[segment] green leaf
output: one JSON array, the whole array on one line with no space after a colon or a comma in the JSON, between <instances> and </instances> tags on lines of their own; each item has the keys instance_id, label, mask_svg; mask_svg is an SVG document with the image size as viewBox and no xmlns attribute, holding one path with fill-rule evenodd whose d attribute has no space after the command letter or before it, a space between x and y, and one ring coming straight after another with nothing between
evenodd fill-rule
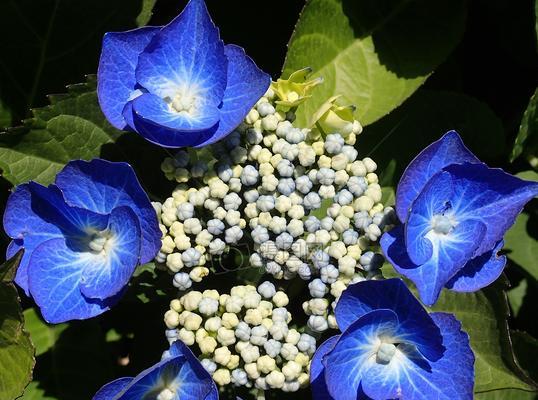
<instances>
[{"instance_id":1,"label":"green leaf","mask_svg":"<svg viewBox=\"0 0 538 400\"><path fill-rule=\"evenodd\" d=\"M40 387L40 382L31 382L25 390L23 396L19 399L24 400L60 400L55 397L51 397L45 393L47 391Z\"/></svg>"},{"instance_id":2,"label":"green leaf","mask_svg":"<svg viewBox=\"0 0 538 400\"><path fill-rule=\"evenodd\" d=\"M509 229L504 238L505 244L505 248L508 252L507 256L513 261L521 267L536 280L538 280L538 243L535 226L531 222L531 217L527 213L523 213L518 216L514 225Z\"/></svg>"},{"instance_id":3,"label":"green leaf","mask_svg":"<svg viewBox=\"0 0 538 400\"><path fill-rule=\"evenodd\" d=\"M91 122L80 117L69 115L61 115L50 119L44 127L33 126L29 131L22 133L17 130L0 136L0 167L4 172L4 177L15 185L30 180L34 180L43 184L48 184L52 182L57 172L69 161L75 159L91 159L98 155L102 145L112 142L112 138L106 134L103 130Z\"/></svg>"},{"instance_id":4,"label":"green leaf","mask_svg":"<svg viewBox=\"0 0 538 400\"><path fill-rule=\"evenodd\" d=\"M477 292L471 293L456 293L445 289L432 310L448 312L455 314L456 318L462 322L463 330L469 334L472 348L475 354L475 393L504 389L518 389L530 391L534 389L532 382L521 369L511 349L511 339L507 321L509 315L508 306L505 293L499 287L500 283Z\"/></svg>"},{"instance_id":5,"label":"green leaf","mask_svg":"<svg viewBox=\"0 0 538 400\"><path fill-rule=\"evenodd\" d=\"M525 332L517 331L512 331L511 334L512 334L514 351L521 366L532 379L536 381L538 378L538 366L536 362L538 358L538 340Z\"/></svg>"},{"instance_id":6,"label":"green leaf","mask_svg":"<svg viewBox=\"0 0 538 400\"><path fill-rule=\"evenodd\" d=\"M100 155L101 146L108 143L112 143L121 133L108 125L98 106L95 89L96 83L92 76L86 84L74 85L68 88L69 92L64 95L51 97L51 105L42 109L34 109L34 117L25 121L24 126L11 129L4 133L0 134L0 167L3 171L5 178L15 185L31 180L44 184L52 183L57 172L71 159L90 159Z\"/></svg>"},{"instance_id":7,"label":"green leaf","mask_svg":"<svg viewBox=\"0 0 538 400\"><path fill-rule=\"evenodd\" d=\"M389 186L385 186L381 188L382 194L382 196L381 203L386 206L393 206L395 203L395 191L393 187Z\"/></svg>"},{"instance_id":8,"label":"green leaf","mask_svg":"<svg viewBox=\"0 0 538 400\"><path fill-rule=\"evenodd\" d=\"M0 399L12 399L20 396L32 377L32 371L35 363L34 350L28 334L24 328L24 321L17 290L11 281L22 256L22 250L17 255L0 266L0 349Z\"/></svg>"},{"instance_id":9,"label":"green leaf","mask_svg":"<svg viewBox=\"0 0 538 400\"><path fill-rule=\"evenodd\" d=\"M68 326L68 324L49 325L43 321L34 308L30 308L24 311L25 324L25 328L29 333L36 350L35 356L39 356L47 352L54 346L60 335Z\"/></svg>"},{"instance_id":10,"label":"green leaf","mask_svg":"<svg viewBox=\"0 0 538 400\"><path fill-rule=\"evenodd\" d=\"M152 15L153 9L156 3L156 0L142 0L142 9L136 19L137 26L139 27L147 25Z\"/></svg>"},{"instance_id":11,"label":"green leaf","mask_svg":"<svg viewBox=\"0 0 538 400\"><path fill-rule=\"evenodd\" d=\"M538 182L538 173L532 170L526 170L528 171L523 171L516 174L516 176L522 179L530 181Z\"/></svg>"},{"instance_id":12,"label":"green leaf","mask_svg":"<svg viewBox=\"0 0 538 400\"><path fill-rule=\"evenodd\" d=\"M534 157L538 157L538 138L537 134L538 130L538 87L530 99L530 100L526 110L524 112L517 136L514 143L510 157L510 161L513 161L525 152L526 154Z\"/></svg>"},{"instance_id":13,"label":"green leaf","mask_svg":"<svg viewBox=\"0 0 538 400\"><path fill-rule=\"evenodd\" d=\"M399 178L410 161L424 148L439 138L448 131L454 129L461 135L466 145L484 161L504 157L505 139L502 123L486 105L466 95L446 92L437 92L425 90L420 90L399 108L376 123L365 128L363 133L357 138L356 147L362 157L368 156L373 158L377 163L379 171L383 171L380 177L384 185L396 186Z\"/></svg>"},{"instance_id":14,"label":"green leaf","mask_svg":"<svg viewBox=\"0 0 538 400\"><path fill-rule=\"evenodd\" d=\"M517 286L511 288L507 293L508 298L514 317L517 317L522 306L524 302L525 297L527 293L528 283L526 279L522 279Z\"/></svg>"},{"instance_id":15,"label":"green leaf","mask_svg":"<svg viewBox=\"0 0 538 400\"><path fill-rule=\"evenodd\" d=\"M382 117L398 106L415 91L451 52L461 39L464 30L466 11L465 0L411 1L405 0L311 0L304 7L288 47L288 51L283 69L283 77L287 77L296 70L309 66L313 68L315 76L322 76L326 82L316 89L312 97L298 109L298 121L304 124L325 100L334 95L342 94L342 104L354 104L358 107L357 116L363 125L367 125Z\"/></svg>"},{"instance_id":16,"label":"green leaf","mask_svg":"<svg viewBox=\"0 0 538 400\"><path fill-rule=\"evenodd\" d=\"M498 390L487 392L479 393L475 395L475 400L534 400L538 399L538 394L535 392L529 392L520 390L510 389L504 390Z\"/></svg>"}]
</instances>

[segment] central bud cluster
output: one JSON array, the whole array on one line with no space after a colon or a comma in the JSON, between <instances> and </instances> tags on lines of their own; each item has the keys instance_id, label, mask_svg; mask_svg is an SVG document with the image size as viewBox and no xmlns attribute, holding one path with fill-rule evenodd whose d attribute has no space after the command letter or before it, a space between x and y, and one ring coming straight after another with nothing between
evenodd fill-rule
<instances>
[{"instance_id":1,"label":"central bud cluster","mask_svg":"<svg viewBox=\"0 0 538 400\"><path fill-rule=\"evenodd\" d=\"M280 315L287 304L279 303L285 292L278 292L274 310L265 299L258 305L254 300L263 294L249 293L248 299L219 297L212 298L212 291L205 291L198 312L175 302L165 316L168 340L179 339L191 346L197 344L202 354L203 364L219 384L295 391L307 383L307 369L315 343L314 337L327 330L337 328L334 309L341 294L352 283L377 276L384 257L371 251L385 226L393 223L393 209L383 206L381 189L375 171L378 165L368 157L361 159L354 145L361 126L354 118L346 119L351 109L334 105L332 98L317 116L317 122L308 128L295 125L295 108L301 99L298 92L291 91L283 98L275 88L267 91L235 131L218 144L191 152L182 150L162 163L161 168L168 179L179 184L163 203L154 203L163 233L161 250L155 260L174 274L173 284L183 293L212 272L226 272L229 264L234 269L256 268L284 289L292 279L306 281L305 289L309 295L302 305L307 322L288 335ZM194 90L180 92L169 105L179 112L185 112L196 99ZM241 263L230 258L239 251L242 256ZM209 316L207 326L201 324L203 315ZM272 372L274 362L278 369Z\"/></svg>"},{"instance_id":2,"label":"central bud cluster","mask_svg":"<svg viewBox=\"0 0 538 400\"><path fill-rule=\"evenodd\" d=\"M455 219L450 215L438 214L433 216L431 223L432 229L435 233L445 235L449 234L456 225Z\"/></svg>"},{"instance_id":3,"label":"central bud cluster","mask_svg":"<svg viewBox=\"0 0 538 400\"><path fill-rule=\"evenodd\" d=\"M201 100L200 94L200 90L195 86L181 87L174 96L165 98L169 106L172 111L186 115L192 117L196 114L198 105Z\"/></svg>"},{"instance_id":4,"label":"central bud cluster","mask_svg":"<svg viewBox=\"0 0 538 400\"><path fill-rule=\"evenodd\" d=\"M111 233L108 229L103 231L97 232L90 234L89 239L88 246L91 252L98 254L106 255L109 250L113 244L113 238Z\"/></svg>"},{"instance_id":5,"label":"central bud cluster","mask_svg":"<svg viewBox=\"0 0 538 400\"><path fill-rule=\"evenodd\" d=\"M394 357L397 348L395 344L388 342L382 342L379 346L376 353L376 362L380 364L385 364L383 365L389 364L393 357Z\"/></svg>"},{"instance_id":6,"label":"central bud cluster","mask_svg":"<svg viewBox=\"0 0 538 400\"><path fill-rule=\"evenodd\" d=\"M164 389L157 395L156 400L172 400L176 398L176 391L173 389L167 387L167 388Z\"/></svg>"}]
</instances>

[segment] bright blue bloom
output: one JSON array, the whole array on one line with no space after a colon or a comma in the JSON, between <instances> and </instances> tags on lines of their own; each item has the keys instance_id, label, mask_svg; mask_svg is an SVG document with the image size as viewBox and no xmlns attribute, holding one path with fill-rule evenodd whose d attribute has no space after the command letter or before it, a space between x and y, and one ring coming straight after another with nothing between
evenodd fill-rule
<instances>
[{"instance_id":1,"label":"bright blue bloom","mask_svg":"<svg viewBox=\"0 0 538 400\"><path fill-rule=\"evenodd\" d=\"M218 400L218 390L210 375L186 345L182 341L177 341L172 344L166 356L162 361L147 369L134 378L121 378L109 383L101 388L94 396L93 400L209 400Z\"/></svg>"},{"instance_id":2,"label":"bright blue bloom","mask_svg":"<svg viewBox=\"0 0 538 400\"><path fill-rule=\"evenodd\" d=\"M343 293L337 304L335 312L338 325L342 333L330 338L319 347L312 359L310 377L314 399L357 400L373 399L377 400L400 399L419 399L460 400L473 398L474 374L474 356L469 344L469 338L453 315L445 313L427 313L401 280L391 279L380 281L363 281L350 286Z\"/></svg>"},{"instance_id":3,"label":"bright blue bloom","mask_svg":"<svg viewBox=\"0 0 538 400\"><path fill-rule=\"evenodd\" d=\"M8 199L3 221L6 233L13 239L7 250L7 257L12 257L19 249L24 248L24 255L18 269L15 281L39 306L43 316L48 322L57 323L69 320L90 318L106 311L118 300L137 265L151 261L160 248L160 232L156 214L147 196L141 187L130 165L96 159L89 162L77 160L69 162L57 176L55 183L47 187L31 182L18 186Z\"/></svg>"},{"instance_id":4,"label":"bright blue bloom","mask_svg":"<svg viewBox=\"0 0 538 400\"><path fill-rule=\"evenodd\" d=\"M462 292L476 291L490 284L501 274L506 262L506 257L498 255L503 245L503 237L527 202L538 194L538 183L525 181L498 169L493 169L482 163L467 149L456 132L451 131L426 148L412 161L405 171L398 186L396 198L396 211L402 224L381 237L381 245L385 255L398 272L410 279L416 284L422 301L429 306L435 303L443 287Z\"/></svg>"},{"instance_id":5,"label":"bright blue bloom","mask_svg":"<svg viewBox=\"0 0 538 400\"><path fill-rule=\"evenodd\" d=\"M270 85L270 76L259 69L240 47L233 45L224 45L220 38L218 29L211 20L203 0L190 0L181 14L164 27L146 27L121 33L107 33L104 38L98 73L98 95L101 108L111 124L119 129L136 131L149 141L164 147L203 146L213 143L225 137L240 124L249 111Z\"/></svg>"}]
</instances>

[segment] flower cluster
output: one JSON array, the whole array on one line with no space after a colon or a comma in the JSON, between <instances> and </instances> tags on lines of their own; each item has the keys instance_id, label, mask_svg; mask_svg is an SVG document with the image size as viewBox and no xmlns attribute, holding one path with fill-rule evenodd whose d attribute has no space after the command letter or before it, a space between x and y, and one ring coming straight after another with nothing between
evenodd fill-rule
<instances>
[{"instance_id":1,"label":"flower cluster","mask_svg":"<svg viewBox=\"0 0 538 400\"><path fill-rule=\"evenodd\" d=\"M167 327L166 335L171 344L178 340L190 346L196 345L201 353L201 363L219 385L224 386L231 383L237 386L254 387L261 390L278 389L289 392L293 392L308 384L308 371L310 360L316 349L316 341L314 337L291 327L291 314L286 310L289 300L284 291L277 291L273 284L267 281L256 287L250 285L233 287L229 294L219 294L216 290L190 291L178 299L172 300L169 310L165 313L164 320Z\"/></svg>"},{"instance_id":2,"label":"flower cluster","mask_svg":"<svg viewBox=\"0 0 538 400\"><path fill-rule=\"evenodd\" d=\"M396 199L397 214L403 224L386 233L381 240L383 251L397 271L414 281L424 304L431 305L435 303L443 287L462 292L476 291L495 281L502 272L507 258L498 254L503 245L503 236L527 202L538 194L538 183L522 180L499 169L493 169L482 163L467 149L456 131L451 131L422 151L408 166L399 183Z\"/></svg>"},{"instance_id":3,"label":"flower cluster","mask_svg":"<svg viewBox=\"0 0 538 400\"><path fill-rule=\"evenodd\" d=\"M399 399L469 399L473 398L474 372L474 356L469 343L469 338L453 315L439 312L428 314L399 278L377 281L365 281L350 286L343 294L336 309L336 317L342 333L327 340L319 347L312 361L310 374L314 399L336 400Z\"/></svg>"},{"instance_id":4,"label":"flower cluster","mask_svg":"<svg viewBox=\"0 0 538 400\"><path fill-rule=\"evenodd\" d=\"M8 258L24 248L24 255L17 272L16 283L37 303L45 320L54 324L75 319L86 319L103 313L118 301L135 269L138 264L152 261L159 248L159 230L156 215L146 194L141 187L130 165L95 159L91 161L70 161L56 177L55 184L45 187L35 182L19 185L9 197L4 216L4 228L12 240L7 251Z\"/></svg>"},{"instance_id":5,"label":"flower cluster","mask_svg":"<svg viewBox=\"0 0 538 400\"><path fill-rule=\"evenodd\" d=\"M331 304L352 280L374 275L383 262L382 256L370 250L371 243L378 240L386 226L393 223L394 213L392 208L381 205L381 191L375 171L377 167L371 158L360 159L353 145L362 128L352 117L347 123L331 114L340 110L332 98L313 121L313 129L294 127L295 114L286 102L285 110L280 95L285 81L279 80L257 103L240 126L226 139L211 147L206 153L181 150L172 158L165 159L161 167L167 178L179 183L172 195L161 204L154 204L160 216L163 245L157 257L158 262L164 263L174 275L174 285L184 291L209 273L209 261L226 253L238 243L247 243L252 252L249 259L250 266L264 269L276 279L291 279L297 276L308 282L312 301L305 305L311 329L320 332L334 326L334 317L328 318L328 311L324 304ZM284 92L298 102L314 84L308 81L301 87L296 82L294 88L302 94ZM332 122L345 132L324 134Z\"/></svg>"}]
</instances>

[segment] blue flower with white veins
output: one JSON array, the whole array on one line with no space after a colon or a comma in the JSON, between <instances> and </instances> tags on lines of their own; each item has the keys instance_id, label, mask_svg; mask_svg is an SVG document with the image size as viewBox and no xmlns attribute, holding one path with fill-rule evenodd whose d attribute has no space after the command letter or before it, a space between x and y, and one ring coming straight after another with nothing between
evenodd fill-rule
<instances>
[{"instance_id":1,"label":"blue flower with white veins","mask_svg":"<svg viewBox=\"0 0 538 400\"><path fill-rule=\"evenodd\" d=\"M165 357L158 363L144 371L134 378L130 377L120 378L105 385L96 393L92 400L175 400L218 400L218 390L212 378L187 346L182 341L176 341L171 346Z\"/></svg>"},{"instance_id":2,"label":"blue flower with white veins","mask_svg":"<svg viewBox=\"0 0 538 400\"><path fill-rule=\"evenodd\" d=\"M159 250L161 234L155 212L146 194L141 187L130 165L95 159L88 162L79 160L69 162L56 177L55 184L46 187L34 182L19 185L9 197L3 219L4 229L13 240L8 247L7 257L11 257L23 247L24 253L15 281L38 305L45 320L52 323L57 323L75 319L85 319L101 314L117 302L137 265L151 261Z\"/></svg>"},{"instance_id":3,"label":"blue flower with white veins","mask_svg":"<svg viewBox=\"0 0 538 400\"><path fill-rule=\"evenodd\" d=\"M336 306L335 315L341 334L330 338L319 347L312 360L310 374L314 400L365 400L412 399L469 400L473 398L474 375L474 356L469 344L469 338L453 315L439 312L428 314L400 279L363 281L349 286L343 293Z\"/></svg>"},{"instance_id":4,"label":"blue flower with white veins","mask_svg":"<svg viewBox=\"0 0 538 400\"><path fill-rule=\"evenodd\" d=\"M225 137L235 129L270 85L270 76L259 69L240 47L233 45L224 45L220 38L218 29L211 20L203 0L190 0L183 12L165 27L145 27L127 32L107 33L104 38L98 73L98 98L103 112L111 124L119 129L136 131L149 141L164 147L201 147L215 142Z\"/></svg>"},{"instance_id":5,"label":"blue flower with white veins","mask_svg":"<svg viewBox=\"0 0 538 400\"><path fill-rule=\"evenodd\" d=\"M396 197L396 212L402 224L383 235L380 242L385 255L397 271L414 282L424 303L430 305L435 303L443 287L456 291L469 292L478 290L490 284L501 274L506 262L506 257L498 255L503 245L503 237L527 202L538 194L538 183L522 180L499 169L491 168L478 160L465 146L457 133L451 131L425 149L412 161L405 171L398 186Z\"/></svg>"}]
</instances>

